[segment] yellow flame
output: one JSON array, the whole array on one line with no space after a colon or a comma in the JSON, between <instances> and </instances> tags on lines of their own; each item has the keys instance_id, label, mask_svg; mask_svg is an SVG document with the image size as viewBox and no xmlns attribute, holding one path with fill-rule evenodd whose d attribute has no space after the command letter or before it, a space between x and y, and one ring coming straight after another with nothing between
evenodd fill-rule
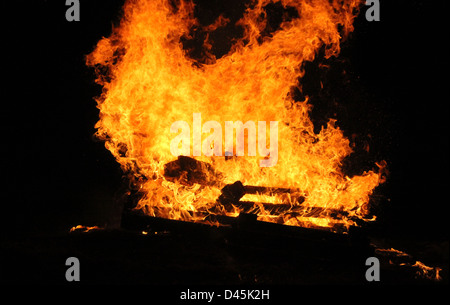
<instances>
[{"instance_id":1,"label":"yellow flame","mask_svg":"<svg viewBox=\"0 0 450 305\"><path fill-rule=\"evenodd\" d=\"M143 196L137 207L146 213L174 219L203 221L204 215L195 215L216 204L221 190L216 186L184 185L164 178L164 164L177 159L170 153L170 144L175 135L170 132L171 124L177 121L188 122L192 131L193 113L201 113L202 122L215 120L223 125L225 121L275 121L279 122L278 162L274 167L261 168L258 161L264 156L227 158L199 156L195 159L211 164L217 172L223 172L222 185L240 180L245 185L300 188L306 196L302 206L346 211L348 216L363 217L368 213L369 198L374 188L382 181L378 172L374 170L352 177L346 176L341 169L342 160L352 152L349 141L333 119L317 135L309 115L312 106L307 101L295 101L291 93L304 73L302 63L313 60L320 47L324 47L326 57L335 56L340 52L340 40L353 30L353 21L361 1L353 0L282 0L263 0L253 1L237 24L244 28L244 37L235 40L228 54L218 59L210 52L211 42L206 39L204 45L206 64L199 64L187 54L179 40L188 37L190 29L199 24L194 15L194 3L182 0L175 9L167 0L130 0L125 3L123 18L110 37L102 38L92 53L87 56L87 65L95 67L98 76L96 81L103 86L103 94L97 98L101 118L96 125L97 136L105 140L105 145L138 186ZM278 29L269 37L261 34L267 23L265 6L279 1L282 6L294 8L301 17L283 21ZM284 224L305 226L306 219L287 215L281 215ZM230 21L221 16L213 24L202 28L208 33ZM320 226L332 226L333 219L311 219ZM275 220L262 212L260 219L279 222L280 216ZM238 211L222 212L233 217ZM284 199L270 199L277 203ZM343 218L347 225L354 224ZM270 141L268 128L266 138ZM191 155L193 150L191 133Z\"/></svg>"}]
</instances>

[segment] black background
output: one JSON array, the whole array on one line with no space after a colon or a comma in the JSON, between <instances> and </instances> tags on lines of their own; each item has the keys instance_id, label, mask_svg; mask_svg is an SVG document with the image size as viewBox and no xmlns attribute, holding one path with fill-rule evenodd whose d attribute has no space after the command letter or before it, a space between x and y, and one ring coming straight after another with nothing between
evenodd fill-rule
<instances>
[{"instance_id":1,"label":"black background","mask_svg":"<svg viewBox=\"0 0 450 305\"><path fill-rule=\"evenodd\" d=\"M112 204L121 184L122 174L118 165L102 143L93 139L98 113L94 99L102 89L94 83L94 72L85 66L84 59L102 36L109 36L113 24L119 22L119 14L123 1L109 0L81 1L81 22L67 22L65 1L38 1L19 1L2 7L3 50L2 115L2 235L6 237L43 231L64 231L77 224L104 225L111 216ZM381 22L368 22L364 18L365 6L355 22L355 30L344 44L340 58L330 61L336 65L326 72L317 72L328 85L326 93L318 93L311 101L315 106L312 116L319 126L328 117L335 117L348 136L354 133L371 135L371 154L362 163L365 170L369 161L387 160L390 173L387 183L377 191L380 201L379 221L382 229L391 234L404 234L424 239L437 239L448 238L449 139L448 134L449 113L448 96L448 36L445 15L449 6L443 1L406 1L381 1ZM229 9L239 1L208 1L203 14ZM314 71L304 77L312 84L304 90L314 94ZM332 104L324 99L330 96L336 96Z\"/></svg>"}]
</instances>

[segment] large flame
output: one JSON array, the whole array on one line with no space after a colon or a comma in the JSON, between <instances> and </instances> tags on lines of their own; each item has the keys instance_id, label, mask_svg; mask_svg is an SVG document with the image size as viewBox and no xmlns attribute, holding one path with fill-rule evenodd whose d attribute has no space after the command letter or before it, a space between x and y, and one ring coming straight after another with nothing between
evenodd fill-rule
<instances>
[{"instance_id":1,"label":"large flame","mask_svg":"<svg viewBox=\"0 0 450 305\"><path fill-rule=\"evenodd\" d=\"M369 197L376 186L383 181L376 171L363 172L360 176L348 177L341 170L342 160L352 152L348 140L332 119L317 135L309 115L312 106L307 101L295 101L292 94L303 74L302 63L312 61L320 48L324 49L326 58L339 54L341 39L353 30L353 20L359 9L360 0L253 0L237 24L245 29L243 37L235 40L228 54L216 59L211 51L211 44L207 34L203 48L205 55L202 64L188 56L180 40L189 38L190 28L200 26L194 15L194 3L182 0L175 5L170 0L130 0L125 3L123 18L110 37L101 39L92 53L87 56L87 64L96 68L97 82L103 86L103 93L97 100L100 116L97 135L106 141L106 147L110 150L125 172L129 173L144 194L137 207L149 214L175 219L195 221L203 219L206 211L218 211L216 199L221 195L220 187L239 180L245 185L285 187L299 190L304 199L300 206L321 208L322 218L313 218L291 213L271 214L261 206L258 219L293 225L307 226L311 224L330 227L338 220L327 216L327 210L339 210L347 213L339 221L352 226L351 216L362 218L368 214ZM227 158L199 156L197 160L209 163L219 175L210 179L220 179L220 184L204 185L195 183L189 185L167 180L164 175L164 165L178 158L170 152L170 144L176 134L170 132L171 125L178 120L190 123L192 156L193 113L201 114L202 123L213 120L222 124L226 121L253 121L278 122L278 160L274 167L260 167L259 162L264 156ZM266 5L277 2L298 12L298 17L283 21L277 30L269 35L263 35L267 20ZM256 201L286 202L294 206L301 204L285 194ZM221 16L212 25L202 27L206 34L228 23L228 19ZM229 211L221 210L224 215L236 216L239 210ZM266 131L268 144L270 140L268 127Z\"/></svg>"}]
</instances>

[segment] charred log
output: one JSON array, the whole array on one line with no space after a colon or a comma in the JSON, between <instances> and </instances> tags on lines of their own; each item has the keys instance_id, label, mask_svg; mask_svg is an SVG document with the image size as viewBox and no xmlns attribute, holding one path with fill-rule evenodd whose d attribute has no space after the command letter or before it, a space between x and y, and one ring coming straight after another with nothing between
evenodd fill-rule
<instances>
[{"instance_id":1,"label":"charred log","mask_svg":"<svg viewBox=\"0 0 450 305\"><path fill-rule=\"evenodd\" d=\"M231 204L237 204L241 198L245 195L246 191L243 185L240 181L236 181L235 183L226 185L226 186L221 189L222 193L219 197L218 199L221 204L225 206Z\"/></svg>"},{"instance_id":2,"label":"charred log","mask_svg":"<svg viewBox=\"0 0 450 305\"><path fill-rule=\"evenodd\" d=\"M165 164L164 169L164 175L167 180L174 182L178 182L182 184L190 186L196 183L203 185L212 186L217 185L222 178L222 174L214 170L214 169L210 164L185 156L178 156L177 160Z\"/></svg>"}]
</instances>

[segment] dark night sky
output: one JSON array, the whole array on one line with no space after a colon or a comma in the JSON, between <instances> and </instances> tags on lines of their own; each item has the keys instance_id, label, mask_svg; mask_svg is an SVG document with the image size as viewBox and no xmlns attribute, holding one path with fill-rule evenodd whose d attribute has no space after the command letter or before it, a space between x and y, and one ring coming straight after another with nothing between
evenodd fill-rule
<instances>
[{"instance_id":1,"label":"dark night sky","mask_svg":"<svg viewBox=\"0 0 450 305\"><path fill-rule=\"evenodd\" d=\"M110 34L112 23L118 21L118 14L123 1L81 1L81 21L68 23L65 19L65 1L48 1L38 0L16 3L2 10L6 41L3 46L4 79L2 121L2 165L4 193L2 203L7 221L1 223L14 231L64 230L79 223L100 224L108 217L112 201L121 183L120 169L102 143L93 140L94 127L98 114L93 97L99 94L101 89L93 83L93 71L84 66L84 56L91 51L99 39ZM387 184L380 190L384 198L382 217L383 225L390 230L428 236L435 235L447 228L447 212L449 177L449 139L448 135L449 109L447 90L448 57L445 13L449 10L445 1L417 1L381 1L381 22L366 22L362 13L355 23L355 31L344 45L336 70L345 69L354 91L340 92L331 85L329 95L336 95L339 101L350 95L348 104L339 104L337 117L342 119L343 129L350 133L357 128L372 134L371 148L374 160L384 159L389 163L390 176ZM316 115L327 112L326 104L317 97ZM327 77L332 80L334 72L330 72Z\"/></svg>"}]
</instances>

